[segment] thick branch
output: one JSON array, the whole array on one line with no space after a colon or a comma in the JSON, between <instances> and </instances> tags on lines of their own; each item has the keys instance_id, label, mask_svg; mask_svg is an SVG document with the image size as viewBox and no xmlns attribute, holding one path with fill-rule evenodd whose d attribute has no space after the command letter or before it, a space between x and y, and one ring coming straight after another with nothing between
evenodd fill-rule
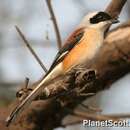
<instances>
[{"instance_id":1,"label":"thick branch","mask_svg":"<svg viewBox=\"0 0 130 130\"><path fill-rule=\"evenodd\" d=\"M106 9L106 13L107 12L113 17L117 17L120 13L123 7L127 0L112 0L111 2Z\"/></svg>"},{"instance_id":2,"label":"thick branch","mask_svg":"<svg viewBox=\"0 0 130 130\"><path fill-rule=\"evenodd\" d=\"M85 93L96 93L107 88L114 82L118 79L126 74L130 71L129 63L128 59L126 59L125 55L129 57L130 51L130 37L129 39L130 33L130 24L127 24L127 26L119 27L121 28L116 29L107 36L104 42L104 46L97 57L94 63L89 66L84 66L82 71L81 66L74 69L66 75L57 78L49 84L47 85L48 89L52 92L51 95L56 95L64 91L65 92L70 92L70 91L73 93L65 93L65 95L59 95L58 99L54 98L48 100L38 101L33 101L29 108L24 111L16 122L9 127L9 130L38 130L42 129L46 130L53 129L57 127L62 126L62 122L63 118L71 113L65 109L69 109L73 110L76 106L84 100L87 98L77 95L77 90L84 88L86 88L82 91ZM97 71L97 78L88 83L88 73L87 69L89 68L93 69ZM111 8L115 10L119 11L118 7L113 8L115 7L109 5L109 7L107 10ZM121 0L120 0L120 4L116 4L113 6L117 6L121 5ZM115 18L115 14L116 13L112 12L110 13L114 13L113 15ZM118 48L116 47L121 48L121 52ZM72 89L76 91L72 91L71 90L73 90ZM86 71L83 70L85 69Z\"/></svg>"}]
</instances>

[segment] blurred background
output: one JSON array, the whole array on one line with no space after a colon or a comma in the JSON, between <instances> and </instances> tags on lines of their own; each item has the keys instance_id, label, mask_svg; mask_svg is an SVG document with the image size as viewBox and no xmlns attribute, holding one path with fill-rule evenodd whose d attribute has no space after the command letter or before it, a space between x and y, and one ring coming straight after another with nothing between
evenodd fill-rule
<instances>
[{"instance_id":1,"label":"blurred background","mask_svg":"<svg viewBox=\"0 0 130 130\"><path fill-rule=\"evenodd\" d=\"M18 25L24 33L28 40L30 41L31 45L35 50L43 62L46 67L49 68L58 50L55 34L53 26L48 10L45 0L0 0L0 107L7 105L15 96L16 90L20 89L20 86L24 83L25 77L29 77L31 82L32 83L40 79L44 75L44 71L42 69L25 46L22 41L20 37L16 31L14 26ZM109 4L110 0L93 0L89 1L85 0L53 0L52 3L57 20L63 42L67 37L81 21L84 15L89 12L94 11L100 10L104 10L107 5ZM86 102L92 102L90 104L101 108L105 114L112 113L130 113L130 104L129 100L130 96L130 75L127 75L112 85L110 89L100 93L93 98ZM130 15L130 1L128 1L123 10L120 16L121 23L129 19ZM82 125L78 125L74 127L68 127L65 129L76 129L74 130L85 129ZM107 130L111 130L108 127ZM92 127L91 130L94 130ZM128 128L124 129L127 130Z\"/></svg>"}]
</instances>

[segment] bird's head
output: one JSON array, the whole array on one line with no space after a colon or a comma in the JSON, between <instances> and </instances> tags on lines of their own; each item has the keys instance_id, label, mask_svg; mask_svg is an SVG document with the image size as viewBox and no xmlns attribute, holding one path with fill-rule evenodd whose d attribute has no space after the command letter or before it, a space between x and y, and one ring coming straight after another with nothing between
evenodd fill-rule
<instances>
[{"instance_id":1,"label":"bird's head","mask_svg":"<svg viewBox=\"0 0 130 130\"><path fill-rule=\"evenodd\" d=\"M90 13L84 17L83 21L82 19L80 26L81 24L81 26L90 27L101 30L101 31L105 32L111 24L114 24L119 22L120 21L116 18L112 18L108 13L101 11L99 12L94 12Z\"/></svg>"}]
</instances>

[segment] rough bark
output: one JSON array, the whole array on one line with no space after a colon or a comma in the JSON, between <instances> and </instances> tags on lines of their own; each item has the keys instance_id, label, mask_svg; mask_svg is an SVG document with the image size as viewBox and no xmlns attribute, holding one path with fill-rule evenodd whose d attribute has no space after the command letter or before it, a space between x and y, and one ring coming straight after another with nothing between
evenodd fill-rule
<instances>
[{"instance_id":1,"label":"rough bark","mask_svg":"<svg viewBox=\"0 0 130 130\"><path fill-rule=\"evenodd\" d=\"M56 95L58 95L58 97L54 97L46 100L42 100L34 101L32 103L21 115L16 121L7 128L9 130L43 130L41 129L47 130L56 128L62 126L62 120L63 120L65 116L69 115L71 112L67 110L74 110L75 107L84 100L90 96L86 96L88 97L82 96L81 97L79 91L83 88L85 88L82 93L96 93L102 90L107 89L108 89L111 84L126 74L130 71L129 63L130 45L130 24L129 22L121 26L116 29L115 29L109 33L104 42L104 45L96 59L95 58L94 63L88 66L88 65L83 66L79 66L75 68L67 74L60 77L58 77L53 81L47 85L51 92L50 97ZM122 0L123 3L118 2L118 1L114 0L112 0L117 2L116 4L112 6L109 5L107 9L108 10L112 9L114 11L112 12L117 12L117 9L118 9L118 13L114 14L114 18L118 15L126 0ZM96 77L94 76L93 71L88 71L89 70L87 69L96 70ZM115 6L119 6L117 8ZM119 7L120 5L120 9L119 11ZM60 94L62 91L62 95ZM64 96L63 94L64 91Z\"/></svg>"}]
</instances>

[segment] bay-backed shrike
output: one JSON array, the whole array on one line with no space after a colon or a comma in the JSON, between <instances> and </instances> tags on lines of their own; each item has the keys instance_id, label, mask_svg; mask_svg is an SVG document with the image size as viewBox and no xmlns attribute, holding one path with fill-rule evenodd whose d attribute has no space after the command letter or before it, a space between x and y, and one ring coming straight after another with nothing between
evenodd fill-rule
<instances>
[{"instance_id":1,"label":"bay-backed shrike","mask_svg":"<svg viewBox=\"0 0 130 130\"><path fill-rule=\"evenodd\" d=\"M50 82L51 80L60 75L64 74L70 70L75 66L78 65L85 63L87 63L95 57L100 50L101 46L102 48L104 38L104 34L111 24L116 23L119 21L117 19L113 19L110 15L105 12L93 12L95 13L91 13L86 16L85 17L77 28L70 36L66 41L64 45L57 54L55 59L46 75L44 77L32 92L15 108L8 117L6 121L8 125L19 112L25 108L25 106L29 105L42 91L43 93L43 88L49 95L49 90L46 88L48 87L44 87L46 83Z\"/></svg>"}]
</instances>

